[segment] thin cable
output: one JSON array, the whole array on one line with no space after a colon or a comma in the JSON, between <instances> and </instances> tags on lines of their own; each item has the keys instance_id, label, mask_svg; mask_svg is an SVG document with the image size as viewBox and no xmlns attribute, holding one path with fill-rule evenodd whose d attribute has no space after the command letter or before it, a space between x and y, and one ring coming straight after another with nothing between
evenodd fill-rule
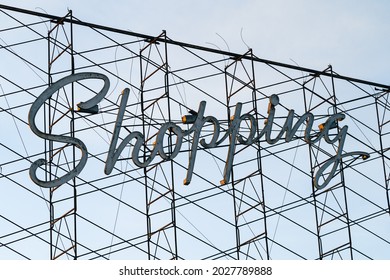
<instances>
[{"instance_id":1,"label":"thin cable","mask_svg":"<svg viewBox=\"0 0 390 280\"><path fill-rule=\"evenodd\" d=\"M301 140L300 140L303 131L301 129L300 135L295 148L295 151L292 164L291 163L291 168L289 174L285 191L282 201L282 206L280 211L282 212L284 206L287 193L287 192L289 188L291 178L294 167L297 154L298 150L298 147ZM278 215L277 223L276 224L274 233L272 239L273 240L275 239L279 224L281 215ZM274 242L272 242L270 246L270 255L272 250ZM295 61L290 58L291 62L292 61L299 66ZM304 77L303 72L301 72L302 76L303 77ZM309 106L310 108L311 101L310 99ZM305 80L304 78L304 82L305 84Z\"/></svg>"},{"instance_id":2,"label":"thin cable","mask_svg":"<svg viewBox=\"0 0 390 280\"><path fill-rule=\"evenodd\" d=\"M243 37L243 28L241 28L240 35L242 41L246 46L248 49L249 51L251 49L247 43L245 41Z\"/></svg>"},{"instance_id":3,"label":"thin cable","mask_svg":"<svg viewBox=\"0 0 390 280\"><path fill-rule=\"evenodd\" d=\"M119 72L117 58L117 54L119 47L120 46L116 46L114 56L114 63L115 67L116 75L114 75L117 79L116 78L116 83L115 85L109 94L106 95L106 98L109 98L113 93L116 89L119 83Z\"/></svg>"},{"instance_id":4,"label":"thin cable","mask_svg":"<svg viewBox=\"0 0 390 280\"><path fill-rule=\"evenodd\" d=\"M287 193L287 192L289 188L291 178L294 167L295 162L297 154L299 142L301 141L300 138L297 142L297 146L296 146L292 164L291 163L291 168L289 174L285 191L282 201L281 211L282 213L283 209L284 206ZM276 224L274 233L272 239L273 240L275 239L279 224L281 215L278 215L277 223ZM272 248L274 243L272 242L270 246L270 253L271 255ZM301 133L302 135L302 132Z\"/></svg>"},{"instance_id":5,"label":"thin cable","mask_svg":"<svg viewBox=\"0 0 390 280\"><path fill-rule=\"evenodd\" d=\"M2 94L7 104L8 108L8 110L12 116L12 118L21 142L27 157L29 157L29 155L25 144L22 136L18 125L15 119L14 115L12 111L9 103L2 86L0 83L0 88L2 92Z\"/></svg>"},{"instance_id":6,"label":"thin cable","mask_svg":"<svg viewBox=\"0 0 390 280\"><path fill-rule=\"evenodd\" d=\"M230 48L227 42L220 34L216 33L216 35L220 37L222 39L226 46L229 52L230 52Z\"/></svg>"},{"instance_id":7,"label":"thin cable","mask_svg":"<svg viewBox=\"0 0 390 280\"><path fill-rule=\"evenodd\" d=\"M1 47L7 50L22 60L25 65L40 79L44 82L46 83L46 82L32 67L29 63L27 63L25 59L21 59L23 58L17 54L11 47L7 47L8 45L0 36L0 40L6 45ZM39 69L38 66L37 68Z\"/></svg>"},{"instance_id":8,"label":"thin cable","mask_svg":"<svg viewBox=\"0 0 390 280\"><path fill-rule=\"evenodd\" d=\"M50 27L45 23L47 22L46 20L45 22L43 18L39 16L40 20L41 18L41 23L42 21L45 25L48 31L50 30ZM40 7L36 7L35 10L40 10L44 12L44 13L48 15L47 11Z\"/></svg>"}]
</instances>

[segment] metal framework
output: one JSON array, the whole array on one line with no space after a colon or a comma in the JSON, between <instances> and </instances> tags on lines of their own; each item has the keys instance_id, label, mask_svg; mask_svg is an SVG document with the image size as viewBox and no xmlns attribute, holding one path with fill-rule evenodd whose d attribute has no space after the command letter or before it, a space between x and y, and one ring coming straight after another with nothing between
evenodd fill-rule
<instances>
[{"instance_id":1,"label":"metal framework","mask_svg":"<svg viewBox=\"0 0 390 280\"><path fill-rule=\"evenodd\" d=\"M69 12L61 17L0 5L0 188L0 259L386 259L390 257L390 157L389 86L339 75L330 66L322 71L260 59L250 49L242 55L171 40L164 31L156 37L80 21ZM78 104L96 95L102 88L100 80L85 80L72 82L58 90L42 107L35 119L43 133L81 139L88 148L88 163L78 176L56 187L42 189L29 178L30 165L41 157L47 163L38 169L36 176L44 181L51 181L74 169L81 160L79 150L73 145L38 136L33 133L27 118L32 104L44 90L66 76L84 72L97 72L109 77L110 89L96 110L77 109ZM118 135L118 146L131 133L137 131L145 137L138 158L145 163L157 146L163 148L150 164L140 167L134 161L135 141L130 141L124 146L112 171L106 175L104 170L122 102L126 102ZM336 120L329 129L329 137L336 140L307 141L304 121L289 140L283 131L288 114L292 115L295 124L308 111L315 116L310 138L320 135L330 115L343 113L345 118ZM362 151L370 155L343 157L333 173L327 169L322 173L321 182L331 173L332 178L324 189L315 187L316 175L324 164L335 157L340 146L343 153ZM206 101L204 116L210 116L197 134L194 122L200 112L201 101ZM252 136L259 135L270 120L270 112L274 112L272 129L257 141L249 141ZM217 145L211 145L219 128L219 138L227 137ZM348 131L345 138L337 137L347 125ZM237 122L237 108L241 108L242 119ZM178 134L178 128L192 133ZM236 136L232 127L238 124Z\"/></svg>"}]
</instances>

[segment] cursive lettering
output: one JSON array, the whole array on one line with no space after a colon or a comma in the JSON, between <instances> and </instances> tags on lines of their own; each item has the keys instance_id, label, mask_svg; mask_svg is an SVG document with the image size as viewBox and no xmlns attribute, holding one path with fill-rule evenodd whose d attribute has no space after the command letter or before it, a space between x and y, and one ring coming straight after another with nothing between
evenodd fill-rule
<instances>
[{"instance_id":1,"label":"cursive lettering","mask_svg":"<svg viewBox=\"0 0 390 280\"><path fill-rule=\"evenodd\" d=\"M248 113L242 114L242 103L237 103L234 114L229 121L228 128L221 135L221 124L214 116L205 116L206 102L202 101L199 105L198 111L182 117L182 124L192 125L188 130L184 130L174 122L168 122L162 125L158 131L153 149L147 154L141 154L142 148L145 144L145 137L141 132L133 131L126 136L118 146L117 145L125 111L129 97L130 90L126 88L122 92L121 99L104 169L105 174L110 174L124 149L131 141L135 141L132 150L131 157L134 164L139 167L144 168L151 164L155 157L159 155L161 159L166 161L174 159L180 152L184 137L192 135L192 140L186 176L183 182L185 186L190 184L194 170L199 144L204 148L209 149L215 148L229 138L229 143L221 185L229 183L231 176L235 154L237 144L246 145L259 144L263 135L266 142L271 145L275 144L284 138L286 142L292 141L301 125L305 125L304 141L309 144L313 144L323 139L329 144L334 144L338 142L337 153L321 165L314 177L314 185L318 190L326 187L339 169L343 158L354 156L361 156L364 160L370 155L361 151L343 153L344 146L349 126L338 127L338 122L345 118L345 114L336 114L330 115L325 123L320 125L320 131L313 131L314 115L308 112L298 118L294 125L293 121L296 115L294 110L290 109L283 125L276 136L272 136L276 109L279 104L279 97L275 95L270 95L267 116L264 127L260 130L256 118ZM108 90L109 84L108 78L102 74L92 73L81 73L66 77L53 84L41 94L33 104L30 110L29 119L31 129L40 138L74 145L81 150L82 156L80 161L75 168L63 176L51 181L43 181L37 178L36 173L37 168L45 164L45 160L41 159L34 162L30 168L30 176L35 183L42 187L53 187L58 186L76 177L83 169L87 161L87 148L83 142L77 138L44 133L38 130L35 124L35 117L39 109L52 94L65 85L83 79L102 79L105 83L103 88L96 96L85 102L78 104L79 108L88 111L97 111L92 110L104 97ZM213 125L213 132L209 142L201 138L201 132L206 123ZM176 135L176 142L171 144L171 149L169 153L164 151L164 140L167 133ZM240 134L240 128L243 121L249 124L249 131L246 137ZM319 183L322 177L323 182ZM329 167L330 171L326 172Z\"/></svg>"}]
</instances>

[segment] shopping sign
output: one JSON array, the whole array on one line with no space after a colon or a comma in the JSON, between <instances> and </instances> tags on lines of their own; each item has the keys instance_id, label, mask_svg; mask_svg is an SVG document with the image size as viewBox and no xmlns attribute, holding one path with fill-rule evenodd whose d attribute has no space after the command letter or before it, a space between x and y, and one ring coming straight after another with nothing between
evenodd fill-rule
<instances>
[{"instance_id":1,"label":"shopping sign","mask_svg":"<svg viewBox=\"0 0 390 280\"><path fill-rule=\"evenodd\" d=\"M209 149L216 148L224 142L229 142L221 185L229 184L237 145L252 145L260 142L263 137L269 145L275 144L283 139L288 143L296 138L297 130L303 125L305 126L304 141L308 144L313 144L323 139L329 144L338 144L335 154L322 164L314 175L314 185L318 190L326 187L339 169L343 159L347 157L361 157L366 160L370 154L360 151L343 153L344 144L347 136L348 126L339 127L339 122L345 118L345 114L339 113L328 115L326 122L319 126L319 132L313 134L314 115L310 112L303 113L294 124L295 111L291 109L285 119L284 125L276 132L277 136L271 136L271 132L275 134L274 120L276 109L279 103L278 95L270 95L266 121L261 129L254 115L242 112L243 103L237 103L227 129L221 130L220 120L213 116L205 116L206 101L200 102L198 111L182 117L182 123L190 127L186 130L173 122L166 122L159 128L152 151L146 155L142 153L145 142L145 135L138 131L132 131L119 143L119 136L126 107L128 102L130 90L126 87L122 92L121 99L111 140L108 150L104 171L107 176L111 173L123 150L132 141L133 145L131 159L136 166L144 168L151 164L155 157L159 156L163 160L168 161L174 159L181 150L184 137L192 136L192 142L190 146L187 172L183 182L185 186L190 184L195 166L197 153L199 146ZM81 159L75 167L64 175L56 179L47 181L39 179L36 174L38 168L47 164L46 159L39 159L33 162L29 171L31 179L38 185L45 188L57 187L71 180L80 174L87 163L88 155L88 148L81 140L75 137L45 133L38 129L36 125L36 116L39 110L53 94L68 84L82 80L91 79L99 79L105 81L102 89L92 98L77 105L79 110L97 113L99 104L107 94L110 85L108 77L100 73L86 72L66 76L51 85L35 100L30 109L28 119L31 130L34 134L43 139L75 146L81 151ZM170 153L165 152L163 142L168 133L175 135L176 140ZM207 141L201 137L202 129L206 123L213 125L213 132ZM239 132L242 121L249 123L249 133L245 137Z\"/></svg>"}]
</instances>

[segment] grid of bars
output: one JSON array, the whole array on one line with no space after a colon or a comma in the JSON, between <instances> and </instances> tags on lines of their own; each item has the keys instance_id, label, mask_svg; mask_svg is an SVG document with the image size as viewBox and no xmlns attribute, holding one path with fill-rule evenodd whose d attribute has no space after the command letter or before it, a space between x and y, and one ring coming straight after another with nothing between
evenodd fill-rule
<instances>
[{"instance_id":1,"label":"grid of bars","mask_svg":"<svg viewBox=\"0 0 390 280\"><path fill-rule=\"evenodd\" d=\"M0 143L0 259L369 259L388 258L390 250L389 189L390 172L389 163L389 86L338 75L331 66L321 71L269 61L256 57L250 49L244 55L212 49L171 40L164 31L158 36L151 36L83 22L74 17L71 11L63 18L9 7L1 5L0 10L0 68L0 117L2 125ZM191 185L184 182L194 140L194 133L183 136L180 152L174 157L169 157L178 144L178 136L171 130L166 131L163 144L167 159L157 156L148 167L137 167L132 160L133 141L126 145L112 172L105 175L104 167L122 96L121 91L127 87L130 92L119 136L119 144L130 132L139 131L146 137L140 155L145 161L154 148L157 134L162 125L169 122L188 130L192 126L182 121L182 115L195 115L201 101L206 101L205 116L215 116L220 122L220 137L229 130L237 104L242 103L242 113L249 113L256 121L258 134L267 120L269 97L274 94L279 97L280 103L276 108L272 135L278 135L289 111L293 108L295 121L306 112L314 113L315 119L313 134L319 133L318 125L325 122L329 115L342 112L347 117L334 128L334 136L346 124L348 129L344 152L363 150L371 155L368 159L345 158L330 183L324 190L317 190L312 182L320 165L335 155L339 143L329 144L323 141L308 145L304 140L304 125L298 129L292 141L282 139L271 145L263 138L249 145L237 144L229 183L222 180L231 139L227 139L215 148L198 147ZM44 158L49 163L36 175L44 180L52 180L73 169L81 158L75 147L39 138L31 132L26 118L32 103L50 84L66 76L83 72L99 72L107 76L112 84L109 91L99 106L99 112L76 111L77 104L99 92L101 84L95 81L79 81L61 89L47 101L37 118L41 130L51 134L71 136L82 140L88 146L88 163L80 175L57 188L47 189L37 187L29 178L29 167L37 158ZM213 122L205 122L200 137L209 141L215 132ZM245 138L251 130L249 121L241 121L239 133Z\"/></svg>"}]
</instances>

